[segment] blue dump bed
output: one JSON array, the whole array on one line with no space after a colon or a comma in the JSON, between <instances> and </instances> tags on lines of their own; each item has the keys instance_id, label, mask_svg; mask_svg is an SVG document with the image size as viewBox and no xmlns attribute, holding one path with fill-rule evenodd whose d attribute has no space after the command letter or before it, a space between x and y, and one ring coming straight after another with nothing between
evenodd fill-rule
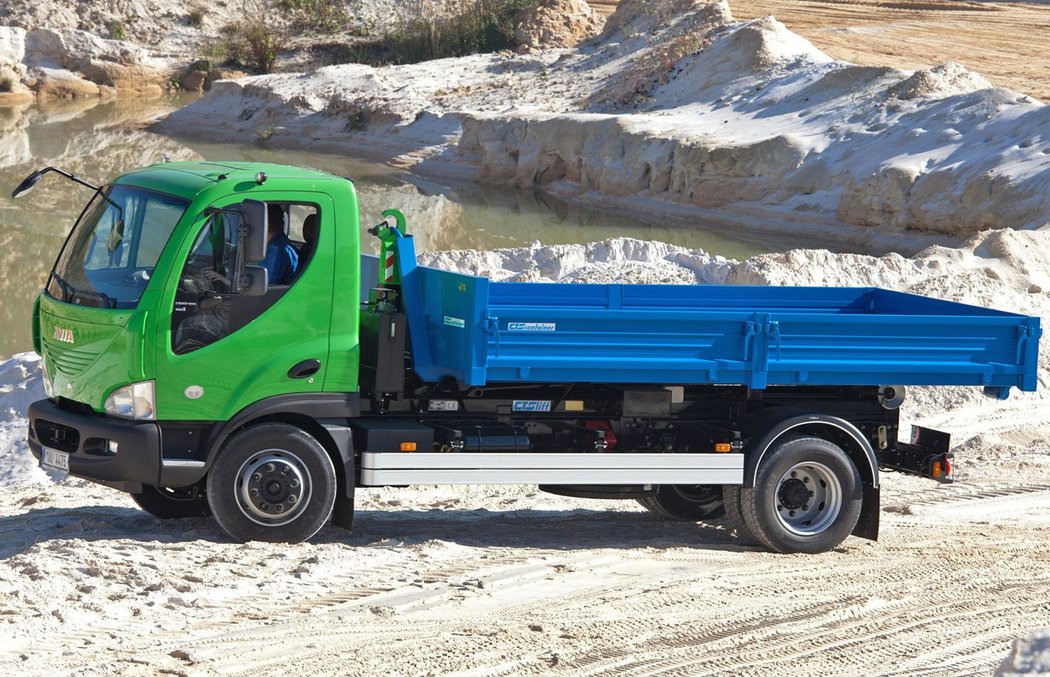
<instances>
[{"instance_id":1,"label":"blue dump bed","mask_svg":"<svg viewBox=\"0 0 1050 677\"><path fill-rule=\"evenodd\" d=\"M498 283L487 279L417 266L411 236L397 239L397 253L415 371L427 382L450 376L472 386L500 382L580 382L670 384L743 384L755 389L775 385L971 385L992 387L1003 397L1011 385L1030 392L1036 388L1038 341L1041 331L1037 318L875 288L843 288L523 283Z\"/></svg>"}]
</instances>

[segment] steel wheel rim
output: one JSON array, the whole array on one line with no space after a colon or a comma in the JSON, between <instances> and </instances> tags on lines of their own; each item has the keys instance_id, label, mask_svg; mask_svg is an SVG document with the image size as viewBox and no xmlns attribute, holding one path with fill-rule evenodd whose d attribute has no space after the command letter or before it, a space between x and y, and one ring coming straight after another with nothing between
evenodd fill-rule
<instances>
[{"instance_id":1,"label":"steel wheel rim","mask_svg":"<svg viewBox=\"0 0 1050 677\"><path fill-rule=\"evenodd\" d=\"M246 459L237 472L235 493L238 507L244 516L262 526L276 527L290 523L300 515L308 504L312 491L312 480L308 469L298 457L279 449L266 449Z\"/></svg>"},{"instance_id":2,"label":"steel wheel rim","mask_svg":"<svg viewBox=\"0 0 1050 677\"><path fill-rule=\"evenodd\" d=\"M778 480L774 495L777 520L787 531L800 536L812 536L822 533L834 524L842 510L843 492L839 479L828 466L817 462L802 462L791 466Z\"/></svg>"}]
</instances>

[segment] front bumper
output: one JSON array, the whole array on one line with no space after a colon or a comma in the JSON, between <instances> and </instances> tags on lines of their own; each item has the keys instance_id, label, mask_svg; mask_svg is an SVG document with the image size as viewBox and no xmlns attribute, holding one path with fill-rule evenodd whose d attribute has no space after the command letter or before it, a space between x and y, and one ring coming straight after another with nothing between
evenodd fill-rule
<instances>
[{"instance_id":1,"label":"front bumper","mask_svg":"<svg viewBox=\"0 0 1050 677\"><path fill-rule=\"evenodd\" d=\"M140 492L143 484L161 485L161 429L157 423L124 420L97 414L80 413L61 408L51 400L40 400L30 405L28 414L29 420L28 442L33 455L39 460L44 446L69 454L69 474L127 491ZM109 451L109 441L117 442L117 454Z\"/></svg>"}]
</instances>

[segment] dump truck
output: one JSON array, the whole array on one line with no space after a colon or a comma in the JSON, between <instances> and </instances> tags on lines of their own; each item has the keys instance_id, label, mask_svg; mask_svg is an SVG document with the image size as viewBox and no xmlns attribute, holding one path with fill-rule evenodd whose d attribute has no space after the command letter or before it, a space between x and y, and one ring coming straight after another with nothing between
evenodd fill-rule
<instances>
[{"instance_id":1,"label":"dump truck","mask_svg":"<svg viewBox=\"0 0 1050 677\"><path fill-rule=\"evenodd\" d=\"M31 174L13 193L21 197L52 171L94 191L59 254L31 316L34 348L41 356L47 397L29 407L28 445L43 467L127 491L138 505L159 518L212 516L233 539L296 542L310 538L329 521L351 527L355 489L426 484L526 484L569 497L637 500L657 517L702 522L728 517L740 535L777 552L820 553L852 536L878 538L881 476L887 469L951 482L954 462L948 434L919 427L903 442L898 413L908 385L975 386L996 399L1036 388L1039 318L876 288L841 288L502 282L418 265L404 217L394 209L369 233L378 239L379 257L365 255L353 181L310 169L246 162L165 162L128 172L101 188L52 166ZM278 220L291 235L300 265L289 284L274 284L264 266L269 226Z\"/></svg>"}]
</instances>

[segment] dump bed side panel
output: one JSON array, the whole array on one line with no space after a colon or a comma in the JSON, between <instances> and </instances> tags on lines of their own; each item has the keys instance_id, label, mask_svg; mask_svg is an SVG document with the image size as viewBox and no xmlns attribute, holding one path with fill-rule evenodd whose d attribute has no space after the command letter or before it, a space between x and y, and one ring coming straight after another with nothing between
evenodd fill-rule
<instances>
[{"instance_id":1,"label":"dump bed side panel","mask_svg":"<svg viewBox=\"0 0 1050 677\"><path fill-rule=\"evenodd\" d=\"M589 303L562 302L558 299L584 291L575 285L524 285L528 290L508 289L519 285L493 283L487 315L490 328L487 375L490 380L553 380L562 379L613 382L702 383L745 384L757 389L772 385L848 385L911 384L1026 386L1026 371L1024 327L1032 322L1019 316L941 302L933 304L940 315L881 314L876 290L831 288L604 286L586 290ZM898 313L907 310L898 296ZM592 302L605 294L606 304ZM932 300L913 297L919 304Z\"/></svg>"},{"instance_id":2,"label":"dump bed side panel","mask_svg":"<svg viewBox=\"0 0 1050 677\"><path fill-rule=\"evenodd\" d=\"M579 382L693 384L744 384L756 389L772 385L965 385L1034 389L1040 319L874 288L849 288L491 283L486 279L415 266L410 237L398 240L405 303L416 371L428 382L450 375L471 386L494 382Z\"/></svg>"}]
</instances>

